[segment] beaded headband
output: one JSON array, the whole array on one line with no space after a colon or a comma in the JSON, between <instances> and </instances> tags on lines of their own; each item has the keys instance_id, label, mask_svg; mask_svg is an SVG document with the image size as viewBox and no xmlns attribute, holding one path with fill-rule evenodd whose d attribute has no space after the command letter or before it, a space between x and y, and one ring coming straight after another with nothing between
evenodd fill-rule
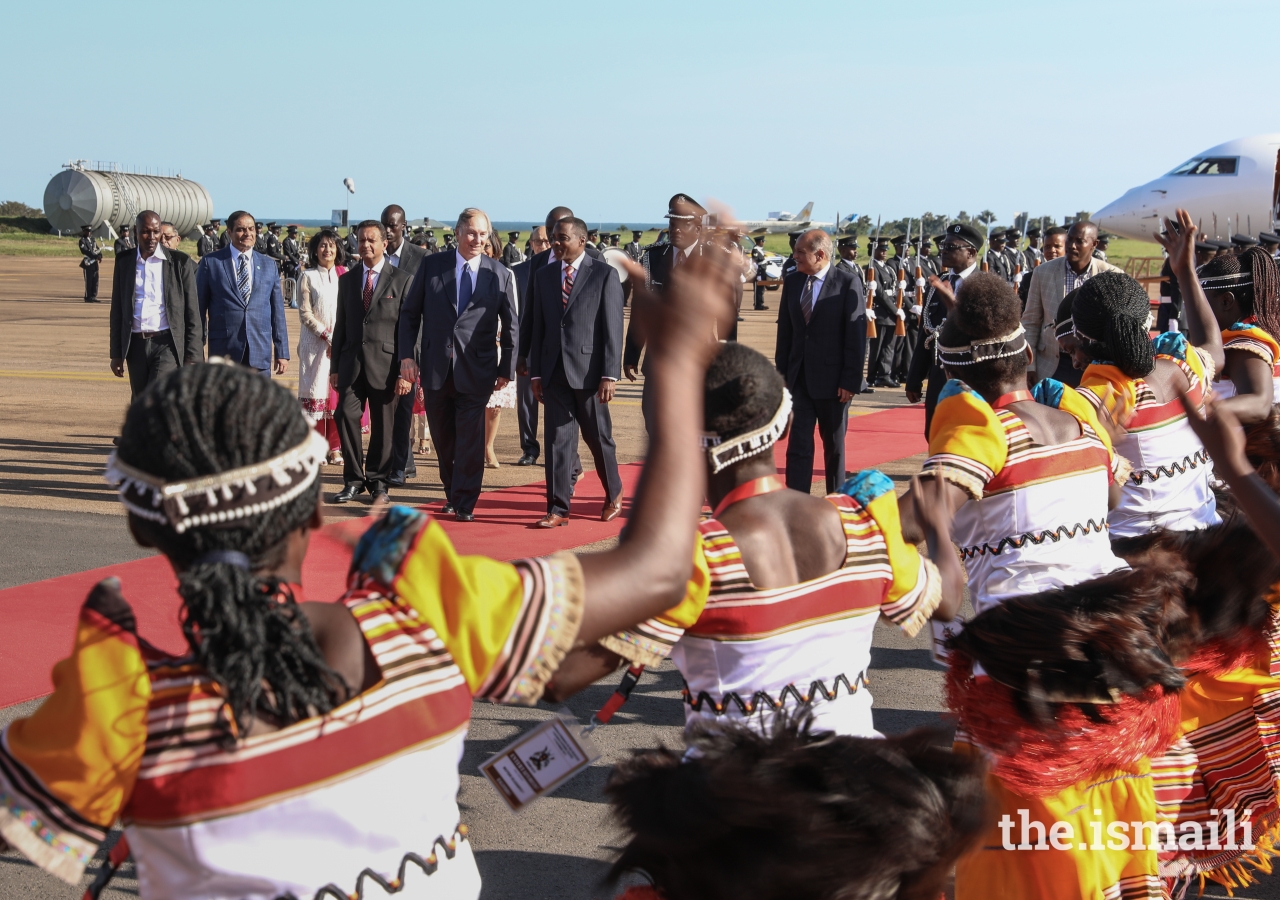
<instances>
[{"instance_id":1,"label":"beaded headband","mask_svg":"<svg viewBox=\"0 0 1280 900\"><path fill-rule=\"evenodd\" d=\"M1017 355L1024 352L1027 346L1024 328L1020 325L1013 331L1000 337L979 341L974 341L962 346L954 347L938 346L938 358L943 365L956 366L966 366Z\"/></svg>"},{"instance_id":2,"label":"beaded headband","mask_svg":"<svg viewBox=\"0 0 1280 900\"><path fill-rule=\"evenodd\" d=\"M1062 338L1074 332L1074 321L1073 317L1069 317L1055 325L1055 337Z\"/></svg>"},{"instance_id":3,"label":"beaded headband","mask_svg":"<svg viewBox=\"0 0 1280 900\"><path fill-rule=\"evenodd\" d=\"M1199 283L1203 289L1217 290L1235 287L1251 286L1253 282L1251 271L1246 270L1236 273L1213 276L1200 276Z\"/></svg>"},{"instance_id":4,"label":"beaded headband","mask_svg":"<svg viewBox=\"0 0 1280 900\"><path fill-rule=\"evenodd\" d=\"M775 444L785 430L792 410L792 397L784 386L780 405L770 421L760 428L725 440L714 434L705 434L701 440L702 446L706 450L712 469L712 474L717 474L726 468L742 460L759 454Z\"/></svg>"},{"instance_id":5,"label":"beaded headband","mask_svg":"<svg viewBox=\"0 0 1280 900\"><path fill-rule=\"evenodd\" d=\"M314 483L328 451L328 441L316 431L309 430L307 438L297 446L274 458L249 466L183 481L166 482L123 463L113 451L108 462L105 479L118 487L121 502L130 512L140 517L167 525L180 535L193 526L231 527L239 520L268 512L293 500Z\"/></svg>"}]
</instances>

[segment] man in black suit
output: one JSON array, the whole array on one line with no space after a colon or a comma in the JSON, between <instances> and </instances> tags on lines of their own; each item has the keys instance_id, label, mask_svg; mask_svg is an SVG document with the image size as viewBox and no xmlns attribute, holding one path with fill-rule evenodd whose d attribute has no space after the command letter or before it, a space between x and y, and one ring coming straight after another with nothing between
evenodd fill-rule
<instances>
[{"instance_id":1,"label":"man in black suit","mask_svg":"<svg viewBox=\"0 0 1280 900\"><path fill-rule=\"evenodd\" d=\"M455 227L458 243L455 251L428 256L420 265L399 320L401 388L408 391L420 375L414 351L421 361L421 379L428 423L447 500L442 513L454 512L458 521L471 522L483 482L485 431L485 408L494 390L503 388L513 376L517 325L516 287L511 271L484 253L492 226L486 214L477 208L464 209Z\"/></svg>"},{"instance_id":2,"label":"man in black suit","mask_svg":"<svg viewBox=\"0 0 1280 900\"><path fill-rule=\"evenodd\" d=\"M344 489L334 497L333 503L346 503L367 489L374 500L386 496L391 462L391 436L398 390L397 341L401 306L412 282L407 272L390 265L385 257L386 231L378 220L365 220L357 228L360 263L340 277L331 356L331 384L339 393L338 427L344 462ZM367 462L363 449L360 422L366 401L369 408L371 432Z\"/></svg>"},{"instance_id":3,"label":"man in black suit","mask_svg":"<svg viewBox=\"0 0 1280 900\"><path fill-rule=\"evenodd\" d=\"M517 374L517 391L516 406L522 455L515 465L528 466L536 464L541 450L537 432L539 419L538 403L532 392L532 387L526 366L523 374ZM528 306L530 278L533 257L549 249L550 243L545 226L538 226L532 229L529 241L530 256L511 268L516 285L520 324L524 324Z\"/></svg>"},{"instance_id":4,"label":"man in black suit","mask_svg":"<svg viewBox=\"0 0 1280 900\"><path fill-rule=\"evenodd\" d=\"M531 336L528 363L534 394L544 404L548 510L538 527L550 528L567 524L580 427L607 495L600 521L611 521L622 511L622 485L618 469L608 404L612 400L621 365L623 305L621 283L614 268L586 253L587 225L581 218L566 218L555 224L551 243L557 262L537 269L532 278L528 308Z\"/></svg>"},{"instance_id":5,"label":"man in black suit","mask_svg":"<svg viewBox=\"0 0 1280 900\"><path fill-rule=\"evenodd\" d=\"M816 228L801 235L793 251L797 270L784 280L778 324L775 363L793 397L793 416L786 460L786 482L789 487L809 494L813 471L815 423L822 439L827 493L833 493L845 479L845 441L849 402L861 386L866 350L866 309L862 281L846 267L833 265L831 236Z\"/></svg>"},{"instance_id":6,"label":"man in black suit","mask_svg":"<svg viewBox=\"0 0 1280 900\"><path fill-rule=\"evenodd\" d=\"M400 205L392 204L383 209L380 220L387 234L387 246L385 257L391 265L406 272L412 281L422 261L427 254L425 250L406 239L407 224L404 210ZM416 464L410 448L412 428L414 390L400 397L396 409L392 437L392 453L390 485L401 486L417 475ZM415 339L413 347L419 347L419 340Z\"/></svg>"},{"instance_id":7,"label":"man in black suit","mask_svg":"<svg viewBox=\"0 0 1280 900\"><path fill-rule=\"evenodd\" d=\"M132 395L135 400L152 381L179 366L203 361L203 335L194 268L187 254L165 250L161 245L161 220L157 213L148 210L139 213L135 221L137 246L124 251L116 257L113 276L110 317L110 366L114 376L123 377L127 363Z\"/></svg>"}]
</instances>

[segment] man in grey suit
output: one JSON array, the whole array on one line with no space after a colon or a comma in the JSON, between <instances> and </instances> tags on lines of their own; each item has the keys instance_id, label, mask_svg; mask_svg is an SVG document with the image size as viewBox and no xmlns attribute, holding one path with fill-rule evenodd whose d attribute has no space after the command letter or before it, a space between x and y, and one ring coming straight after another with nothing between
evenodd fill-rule
<instances>
[{"instance_id":1,"label":"man in grey suit","mask_svg":"<svg viewBox=\"0 0 1280 900\"><path fill-rule=\"evenodd\" d=\"M110 334L111 372L123 378L127 364L132 396L135 400L149 384L160 376L181 366L203 361L203 340L194 266L185 254L164 249L160 241L162 223L158 214L150 210L139 213L135 221L137 247L123 252L116 258L111 295Z\"/></svg>"},{"instance_id":2,"label":"man in grey suit","mask_svg":"<svg viewBox=\"0 0 1280 900\"><path fill-rule=\"evenodd\" d=\"M441 513L454 513L459 522L472 522L483 479L485 431L485 408L494 390L503 388L514 376L517 315L515 280L509 268L483 254L492 227L486 213L471 207L462 212L455 228L458 241L456 251L428 256L421 264L402 309L399 323L400 391L407 391L419 377L419 361L428 425L435 448L447 502Z\"/></svg>"},{"instance_id":3,"label":"man in grey suit","mask_svg":"<svg viewBox=\"0 0 1280 900\"><path fill-rule=\"evenodd\" d=\"M613 267L586 254L587 226L583 220L573 217L557 221L551 239L556 262L540 267L532 277L526 315L531 316L531 343L527 359L534 395L544 404L548 510L538 527L550 528L567 525L580 427L607 493L600 521L610 521L620 514L623 500L608 406L621 373L623 304L621 283Z\"/></svg>"},{"instance_id":4,"label":"man in grey suit","mask_svg":"<svg viewBox=\"0 0 1280 900\"><path fill-rule=\"evenodd\" d=\"M387 234L387 245L385 256L389 264L406 272L410 277L410 283L428 252L406 239L407 224L404 210L401 206L393 204L386 207L382 212L380 220ZM391 485L400 486L417 475L416 464L410 449L414 392L410 391L400 397L396 408L392 439L391 473L389 479ZM415 339L414 348L419 345Z\"/></svg>"}]
</instances>

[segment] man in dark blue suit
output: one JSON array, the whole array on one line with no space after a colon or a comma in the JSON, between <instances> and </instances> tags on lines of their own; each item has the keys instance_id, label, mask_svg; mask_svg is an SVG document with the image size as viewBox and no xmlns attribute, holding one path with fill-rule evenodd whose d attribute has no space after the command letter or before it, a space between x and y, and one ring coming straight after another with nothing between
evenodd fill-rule
<instances>
[{"instance_id":1,"label":"man in dark blue suit","mask_svg":"<svg viewBox=\"0 0 1280 900\"><path fill-rule=\"evenodd\" d=\"M793 415L786 460L786 482L789 487L809 494L813 473L815 423L823 444L826 492L833 493L845 479L845 441L849 402L862 383L866 349L866 308L863 282L856 270L832 264L831 236L816 229L805 232L797 241L793 252L797 270L785 277L779 311L775 363L793 397Z\"/></svg>"},{"instance_id":2,"label":"man in dark blue suit","mask_svg":"<svg viewBox=\"0 0 1280 900\"><path fill-rule=\"evenodd\" d=\"M430 255L422 261L401 310L399 324L400 390L410 388L420 373L413 349L420 333L421 380L428 424L436 450L446 498L444 513L454 512L458 521L474 521L474 508L482 487L484 459L485 408L494 390L503 388L515 375L515 354L518 326L515 281L510 270L482 253L492 227L485 212L470 207L462 212L456 225L457 250Z\"/></svg>"},{"instance_id":3,"label":"man in dark blue suit","mask_svg":"<svg viewBox=\"0 0 1280 900\"><path fill-rule=\"evenodd\" d=\"M284 374L288 369L289 342L278 266L275 260L255 252L256 224L252 214L237 210L229 216L227 232L231 237L229 245L200 259L196 274L197 292L201 322L206 336L209 357L222 356L256 369L263 374Z\"/></svg>"},{"instance_id":4,"label":"man in dark blue suit","mask_svg":"<svg viewBox=\"0 0 1280 900\"><path fill-rule=\"evenodd\" d=\"M613 267L586 254L587 226L583 220L573 217L557 221L551 240L556 262L542 266L532 275L525 315L532 317L528 330L531 342L527 359L534 394L544 405L548 511L538 527L552 528L567 524L579 430L593 455L597 472L607 492L600 519L607 522L618 516L622 507L622 490L608 406L621 373L623 304L621 283Z\"/></svg>"}]
</instances>

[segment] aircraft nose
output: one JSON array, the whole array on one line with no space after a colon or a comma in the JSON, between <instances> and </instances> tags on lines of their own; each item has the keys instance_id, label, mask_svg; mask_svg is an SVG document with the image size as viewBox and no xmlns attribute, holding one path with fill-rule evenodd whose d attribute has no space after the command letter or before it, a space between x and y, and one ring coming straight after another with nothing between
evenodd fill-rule
<instances>
[{"instance_id":1,"label":"aircraft nose","mask_svg":"<svg viewBox=\"0 0 1280 900\"><path fill-rule=\"evenodd\" d=\"M1164 197L1163 191L1153 189L1149 184L1139 188L1132 189L1093 214L1090 219L1101 229L1128 238L1150 241L1158 230L1160 219L1159 206Z\"/></svg>"}]
</instances>

